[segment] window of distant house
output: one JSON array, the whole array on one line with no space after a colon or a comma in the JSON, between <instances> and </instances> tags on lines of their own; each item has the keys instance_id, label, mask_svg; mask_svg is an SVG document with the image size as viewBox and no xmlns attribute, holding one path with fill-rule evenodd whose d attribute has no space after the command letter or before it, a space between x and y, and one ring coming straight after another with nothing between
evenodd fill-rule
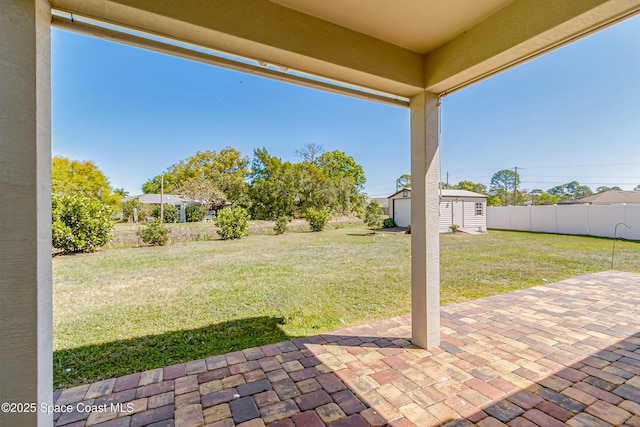
<instances>
[{"instance_id":1,"label":"window of distant house","mask_svg":"<svg viewBox=\"0 0 640 427\"><path fill-rule=\"evenodd\" d=\"M483 204L481 203L475 203L475 210L476 216L482 216L483 214Z\"/></svg>"}]
</instances>

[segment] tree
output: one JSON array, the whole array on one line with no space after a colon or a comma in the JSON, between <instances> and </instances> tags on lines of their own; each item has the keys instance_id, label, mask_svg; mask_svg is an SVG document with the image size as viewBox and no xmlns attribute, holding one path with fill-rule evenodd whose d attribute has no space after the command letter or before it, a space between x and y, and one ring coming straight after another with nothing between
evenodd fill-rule
<instances>
[{"instance_id":1,"label":"tree","mask_svg":"<svg viewBox=\"0 0 640 427\"><path fill-rule=\"evenodd\" d=\"M100 169L91 161L82 161L72 160L62 157L53 157L52 162L52 193L62 195L80 195L91 198L95 198L100 200L115 210L120 206L120 194L113 193L108 179Z\"/></svg>"},{"instance_id":2,"label":"tree","mask_svg":"<svg viewBox=\"0 0 640 427\"><path fill-rule=\"evenodd\" d=\"M295 208L296 214L300 215L310 208L316 208L318 209L328 207L333 210L343 212L349 210L350 204L350 195L349 190L342 186L343 182L341 180L333 181L315 164L307 162L293 164L293 174L296 184L296 199Z\"/></svg>"},{"instance_id":3,"label":"tree","mask_svg":"<svg viewBox=\"0 0 640 427\"><path fill-rule=\"evenodd\" d=\"M529 192L532 201L532 205L548 205L557 204L558 196L551 195L546 193L541 189L534 189Z\"/></svg>"},{"instance_id":4,"label":"tree","mask_svg":"<svg viewBox=\"0 0 640 427\"><path fill-rule=\"evenodd\" d=\"M411 175L409 174L402 174L396 181L396 186L397 190L406 189L411 189Z\"/></svg>"},{"instance_id":5,"label":"tree","mask_svg":"<svg viewBox=\"0 0 640 427\"><path fill-rule=\"evenodd\" d=\"M384 212L382 207L380 203L376 200L372 200L367 206L365 210L364 221L368 228L373 229L374 235L377 229L381 228L383 222L383 218Z\"/></svg>"},{"instance_id":6,"label":"tree","mask_svg":"<svg viewBox=\"0 0 640 427\"><path fill-rule=\"evenodd\" d=\"M177 185L174 189L175 192L185 197L194 203L198 204L206 210L217 210L223 207L227 199L226 195L219 189L213 181L200 177L196 177L196 178L185 181Z\"/></svg>"},{"instance_id":7,"label":"tree","mask_svg":"<svg viewBox=\"0 0 640 427\"><path fill-rule=\"evenodd\" d=\"M121 198L125 198L129 196L129 192L125 191L124 188L114 188L113 190L113 194L118 194Z\"/></svg>"},{"instance_id":8,"label":"tree","mask_svg":"<svg viewBox=\"0 0 640 427\"><path fill-rule=\"evenodd\" d=\"M164 174L164 193L174 193L188 182L195 180L204 180L208 181L227 197L229 201L236 201L246 194L248 188L245 179L248 173L248 159L232 147L228 147L217 153L213 151L198 152L194 155L169 167ZM161 189L161 175L157 175L144 183L142 189L144 193L159 194Z\"/></svg>"},{"instance_id":9,"label":"tree","mask_svg":"<svg viewBox=\"0 0 640 427\"><path fill-rule=\"evenodd\" d=\"M507 205L510 197L517 186L517 183L520 181L519 176L516 172L508 169L504 169L495 173L491 179L490 186L490 190L491 194L500 197L502 205Z\"/></svg>"},{"instance_id":10,"label":"tree","mask_svg":"<svg viewBox=\"0 0 640 427\"><path fill-rule=\"evenodd\" d=\"M318 158L316 163L325 174L331 178L340 178L348 180L357 190L362 190L366 181L365 175L362 166L355 162L354 158L339 150L336 150L324 153Z\"/></svg>"},{"instance_id":11,"label":"tree","mask_svg":"<svg viewBox=\"0 0 640 427\"><path fill-rule=\"evenodd\" d=\"M580 185L577 181L573 181L568 183L556 186L548 190L547 193L551 195L557 196L561 199L569 199L574 200L584 198L593 195L592 190L587 186Z\"/></svg>"},{"instance_id":12,"label":"tree","mask_svg":"<svg viewBox=\"0 0 640 427\"><path fill-rule=\"evenodd\" d=\"M362 188L365 180L362 168L350 156L338 151L323 154L314 162L289 163L269 154L266 149L255 149L250 176L251 181L249 196L251 200L250 209L253 219L274 220L281 216L302 217L309 208L320 210L327 208L331 211L341 213L361 213L364 207L364 195Z\"/></svg>"},{"instance_id":13,"label":"tree","mask_svg":"<svg viewBox=\"0 0 640 427\"><path fill-rule=\"evenodd\" d=\"M454 186L455 188L482 194L487 194L487 189L485 185L480 183L475 183L471 181L461 181L456 185Z\"/></svg>"},{"instance_id":14,"label":"tree","mask_svg":"<svg viewBox=\"0 0 640 427\"><path fill-rule=\"evenodd\" d=\"M620 187L616 186L612 187L604 186L599 186L601 187L597 187L595 193L598 194L609 191L622 191L622 189Z\"/></svg>"},{"instance_id":15,"label":"tree","mask_svg":"<svg viewBox=\"0 0 640 427\"><path fill-rule=\"evenodd\" d=\"M295 155L303 162L315 163L316 159L324 152L324 148L322 145L313 143L308 143L299 148L295 149Z\"/></svg>"},{"instance_id":16,"label":"tree","mask_svg":"<svg viewBox=\"0 0 640 427\"><path fill-rule=\"evenodd\" d=\"M320 169L333 183L337 192L339 209L336 211L345 213L352 212L357 213L363 210L365 203L365 197L363 191L366 181L364 170L361 165L356 162L353 157L347 155L338 149L333 151L324 153L318 158L316 163Z\"/></svg>"},{"instance_id":17,"label":"tree","mask_svg":"<svg viewBox=\"0 0 640 427\"><path fill-rule=\"evenodd\" d=\"M293 165L268 154L267 149L254 149L251 177L251 186L249 192L249 196L251 200L251 215L254 219L267 220L274 220L281 216L289 216L293 217L296 205L297 181Z\"/></svg>"},{"instance_id":18,"label":"tree","mask_svg":"<svg viewBox=\"0 0 640 427\"><path fill-rule=\"evenodd\" d=\"M503 204L503 200L500 196L494 195L489 195L488 199L487 200L487 205L490 206L502 206Z\"/></svg>"},{"instance_id":19,"label":"tree","mask_svg":"<svg viewBox=\"0 0 640 427\"><path fill-rule=\"evenodd\" d=\"M52 194L52 246L62 250L66 253L79 252L93 252L109 243L111 237L110 233L113 229L113 223L111 219L112 211L110 207L97 198L86 197L80 194L68 195Z\"/></svg>"}]
</instances>

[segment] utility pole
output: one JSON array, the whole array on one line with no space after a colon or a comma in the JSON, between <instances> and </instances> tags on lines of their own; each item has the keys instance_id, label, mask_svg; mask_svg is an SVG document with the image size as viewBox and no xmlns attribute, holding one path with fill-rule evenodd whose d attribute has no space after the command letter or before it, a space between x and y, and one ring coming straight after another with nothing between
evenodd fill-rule
<instances>
[{"instance_id":1,"label":"utility pole","mask_svg":"<svg viewBox=\"0 0 640 427\"><path fill-rule=\"evenodd\" d=\"M517 200L517 194L518 176L517 172L518 168L516 167L515 167L514 184L514 206L516 206Z\"/></svg>"},{"instance_id":2,"label":"utility pole","mask_svg":"<svg viewBox=\"0 0 640 427\"><path fill-rule=\"evenodd\" d=\"M164 173L162 173L161 178L161 185L160 204L160 222L162 225L163 221L164 208L163 205L163 197L164 187L163 183L164 179Z\"/></svg>"},{"instance_id":3,"label":"utility pole","mask_svg":"<svg viewBox=\"0 0 640 427\"><path fill-rule=\"evenodd\" d=\"M449 174L450 176L449 172L446 172L446 188L449 188Z\"/></svg>"}]
</instances>

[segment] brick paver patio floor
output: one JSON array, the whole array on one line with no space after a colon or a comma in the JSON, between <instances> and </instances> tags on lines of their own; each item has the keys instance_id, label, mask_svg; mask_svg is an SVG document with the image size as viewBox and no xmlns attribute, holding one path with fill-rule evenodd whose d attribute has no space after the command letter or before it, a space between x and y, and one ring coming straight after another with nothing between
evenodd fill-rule
<instances>
[{"instance_id":1,"label":"brick paver patio floor","mask_svg":"<svg viewBox=\"0 0 640 427\"><path fill-rule=\"evenodd\" d=\"M65 390L53 396L57 405L71 405L75 410L56 415L56 426L78 427L197 426L227 427L284 426L475 426L595 426L624 425L640 427L640 274L604 272L477 300L442 307L442 346L429 352L410 345L410 316L403 316L365 325L170 366ZM87 405L106 405L107 412L87 412ZM121 412L109 410L112 404L121 403Z\"/></svg>"}]
</instances>

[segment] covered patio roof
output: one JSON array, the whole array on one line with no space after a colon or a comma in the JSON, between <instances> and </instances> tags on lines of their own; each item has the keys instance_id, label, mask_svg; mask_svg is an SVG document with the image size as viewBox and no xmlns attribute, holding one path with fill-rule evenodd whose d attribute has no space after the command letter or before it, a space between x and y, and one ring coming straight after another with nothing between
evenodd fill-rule
<instances>
[{"instance_id":1,"label":"covered patio roof","mask_svg":"<svg viewBox=\"0 0 640 427\"><path fill-rule=\"evenodd\" d=\"M0 4L0 175L0 290L0 401L52 403L51 242L51 107L50 29L53 25L175 55L331 91L411 107L412 239L412 341L421 347L436 348L440 343L438 214L439 98L639 12L640 0L403 0L399 1L367 0L3 0ZM0 413L0 424L50 426L52 414L38 413Z\"/></svg>"},{"instance_id":2,"label":"covered patio roof","mask_svg":"<svg viewBox=\"0 0 640 427\"><path fill-rule=\"evenodd\" d=\"M444 1L404 0L398 3L381 0L280 0L204 1L188 0L177 3L169 0L52 0L52 7L56 10L129 29L182 42L316 76L408 99L426 90L438 94L444 94L461 88L636 14L640 6L638 1L588 0L583 1L555 0L474 0ZM74 29L70 18L54 18L54 24ZM101 33L76 21L76 31ZM117 40L132 42L129 37L109 34ZM290 72L282 72L277 78L288 81Z\"/></svg>"}]
</instances>

